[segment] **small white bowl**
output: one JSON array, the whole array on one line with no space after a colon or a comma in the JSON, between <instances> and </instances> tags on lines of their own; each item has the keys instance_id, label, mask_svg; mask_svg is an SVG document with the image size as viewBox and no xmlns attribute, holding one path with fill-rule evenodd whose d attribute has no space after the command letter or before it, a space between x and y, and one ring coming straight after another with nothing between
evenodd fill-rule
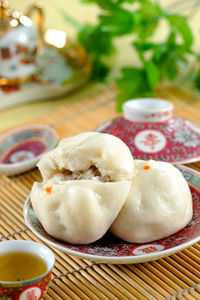
<instances>
[{"instance_id":1,"label":"small white bowl","mask_svg":"<svg viewBox=\"0 0 200 300\"><path fill-rule=\"evenodd\" d=\"M37 162L39 161L43 154L54 148L57 144L58 140L58 136L55 130L49 126L43 125L32 125L18 128L7 133L0 138L0 174L9 175L15 175L29 170L35 167Z\"/></svg>"}]
</instances>

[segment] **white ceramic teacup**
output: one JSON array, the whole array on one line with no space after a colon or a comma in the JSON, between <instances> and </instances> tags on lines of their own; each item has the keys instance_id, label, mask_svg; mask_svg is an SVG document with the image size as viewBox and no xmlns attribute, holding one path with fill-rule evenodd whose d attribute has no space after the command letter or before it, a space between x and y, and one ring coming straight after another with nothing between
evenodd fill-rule
<instances>
[{"instance_id":1,"label":"white ceramic teacup","mask_svg":"<svg viewBox=\"0 0 200 300\"><path fill-rule=\"evenodd\" d=\"M131 100L130 100L124 103L123 106L123 112L125 119L136 122L162 122L166 121L172 117L173 111L173 104L169 101L157 98L139 98Z\"/></svg>"},{"instance_id":2,"label":"white ceramic teacup","mask_svg":"<svg viewBox=\"0 0 200 300\"><path fill-rule=\"evenodd\" d=\"M12 240L0 242L0 261L4 254L21 252L19 253L31 254L36 256L40 258L46 265L46 271L41 275L37 277L33 278L29 280L19 281L0 281L0 299L8 299L17 300L15 299L24 300L33 299L37 300L42 298L48 287L50 283L51 277L51 272L55 262L55 258L53 253L50 249L43 245L32 241L20 240Z\"/></svg>"}]
</instances>

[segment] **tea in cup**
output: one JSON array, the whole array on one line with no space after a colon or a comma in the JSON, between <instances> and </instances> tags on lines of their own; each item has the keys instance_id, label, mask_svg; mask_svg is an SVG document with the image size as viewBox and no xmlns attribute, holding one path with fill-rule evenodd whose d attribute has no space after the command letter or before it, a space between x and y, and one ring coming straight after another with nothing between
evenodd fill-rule
<instances>
[{"instance_id":1,"label":"tea in cup","mask_svg":"<svg viewBox=\"0 0 200 300\"><path fill-rule=\"evenodd\" d=\"M10 241L0 242L0 299L25 300L33 299L36 300L41 299L48 287L50 283L51 277L51 271L54 265L55 261L54 255L50 249L45 246L31 241L19 240L14 240Z\"/></svg>"}]
</instances>

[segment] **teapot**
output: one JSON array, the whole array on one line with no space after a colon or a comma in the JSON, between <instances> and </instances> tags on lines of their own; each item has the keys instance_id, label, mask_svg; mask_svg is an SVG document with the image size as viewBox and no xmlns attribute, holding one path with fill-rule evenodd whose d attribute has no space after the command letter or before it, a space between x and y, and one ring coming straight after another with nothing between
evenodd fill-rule
<instances>
[{"instance_id":1,"label":"teapot","mask_svg":"<svg viewBox=\"0 0 200 300\"><path fill-rule=\"evenodd\" d=\"M22 83L31 78L33 74L37 72L36 61L36 55L38 51L41 46L41 37L43 18L43 12L41 7L34 5L31 6L27 9L26 14L23 15L17 11L12 11L9 7L8 0L0 0L0 86L13 85L17 84ZM37 11L37 16L36 25L34 25L30 17L33 11Z\"/></svg>"}]
</instances>

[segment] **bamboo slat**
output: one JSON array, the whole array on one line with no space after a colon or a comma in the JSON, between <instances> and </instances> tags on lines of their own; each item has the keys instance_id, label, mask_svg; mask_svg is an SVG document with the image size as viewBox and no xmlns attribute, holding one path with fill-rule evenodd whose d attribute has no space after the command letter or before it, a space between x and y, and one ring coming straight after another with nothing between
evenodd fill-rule
<instances>
[{"instance_id":1,"label":"bamboo slat","mask_svg":"<svg viewBox=\"0 0 200 300\"><path fill-rule=\"evenodd\" d=\"M47 293L43 298L46 300L75 299L139 299L143 300L148 299L152 300L173 299L200 299L200 244L198 243L174 255L155 261L132 265L113 265L98 263L93 263L64 253L57 249L50 247L53 251L56 258L56 262L53 272L52 283ZM115 87L112 87L94 96L79 102L70 103L55 112L30 121L28 124L40 123L41 124L47 124L56 129L60 139L69 136L85 131L90 131L107 121L118 116L115 110L115 104L114 99L116 95ZM10 177L4 176L0 177L0 240L24 239L43 243L40 239L35 236L27 227L24 221L22 213L24 202L31 189L33 182L41 179L39 171L35 169L20 175ZM175 114L184 117L193 121L200 125L199 110L200 112L200 100L189 93L178 89L174 87L168 87L157 91L158 97L164 98L173 102L175 107ZM189 164L189 167L200 171L200 162Z\"/></svg>"}]
</instances>

